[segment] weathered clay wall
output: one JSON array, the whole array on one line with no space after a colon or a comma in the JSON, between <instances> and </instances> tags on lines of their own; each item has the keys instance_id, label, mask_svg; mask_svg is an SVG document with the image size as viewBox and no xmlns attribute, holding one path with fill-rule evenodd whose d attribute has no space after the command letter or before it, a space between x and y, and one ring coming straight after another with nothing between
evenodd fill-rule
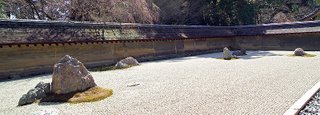
<instances>
[{"instance_id":1,"label":"weathered clay wall","mask_svg":"<svg viewBox=\"0 0 320 115\"><path fill-rule=\"evenodd\" d=\"M34 74L38 74L50 72L52 71L53 64L59 61L60 58L67 54L75 57L86 64L86 66L90 67L105 66L114 64L121 59L130 56L132 56L141 60L151 60L157 58L158 56L175 55L185 55L194 53L197 51L207 51L212 50L211 52L215 51L215 49L221 49L226 46L230 46L232 43L232 39L226 40L223 38L215 38L213 39L201 39L179 40L160 40L132 41L118 41L99 43L76 43L78 44L73 43L67 44L69 43L47 44L33 44L11 45L13 46L6 45L0 48L0 77L9 77L17 75L26 76Z\"/></svg>"},{"instance_id":2,"label":"weathered clay wall","mask_svg":"<svg viewBox=\"0 0 320 115\"><path fill-rule=\"evenodd\" d=\"M179 26L157 25L124 24L112 23L96 23L64 22L25 21L24 21L19 20L15 21L0 21L0 78L4 78L17 75L25 76L50 72L52 71L53 64L57 62L62 57L67 54L77 58L89 67L95 67L115 64L119 60L125 57L132 56L141 60L148 60L178 56L183 56L205 52L210 52L221 51L222 48L228 46L236 49L243 48L254 50L293 50L297 47L301 47L307 50L320 50L320 22L291 23L289 24L276 24L249 26L216 27L206 26Z\"/></svg>"},{"instance_id":3,"label":"weathered clay wall","mask_svg":"<svg viewBox=\"0 0 320 115\"><path fill-rule=\"evenodd\" d=\"M242 36L234 37L235 47L239 48L243 48L251 50L287 50L292 51L296 48L300 47L306 50L320 51L320 33L314 33L307 33L287 34L270 35L256 36Z\"/></svg>"}]
</instances>

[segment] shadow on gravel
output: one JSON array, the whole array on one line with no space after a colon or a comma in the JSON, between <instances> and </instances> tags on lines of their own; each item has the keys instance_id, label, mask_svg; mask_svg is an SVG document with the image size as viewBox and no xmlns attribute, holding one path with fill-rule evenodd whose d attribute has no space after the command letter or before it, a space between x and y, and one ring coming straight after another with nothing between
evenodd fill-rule
<instances>
[{"instance_id":1,"label":"shadow on gravel","mask_svg":"<svg viewBox=\"0 0 320 115\"><path fill-rule=\"evenodd\" d=\"M47 106L56 105L65 104L62 102L39 102L38 105L43 106Z\"/></svg>"},{"instance_id":2,"label":"shadow on gravel","mask_svg":"<svg viewBox=\"0 0 320 115\"><path fill-rule=\"evenodd\" d=\"M41 75L36 75L32 76L34 75L24 76L20 76L17 78L4 78L0 79L0 82L10 82L22 80L25 82L26 82L37 79L37 80L42 81L48 79L52 78L51 77L51 74L39 74Z\"/></svg>"},{"instance_id":3,"label":"shadow on gravel","mask_svg":"<svg viewBox=\"0 0 320 115\"><path fill-rule=\"evenodd\" d=\"M276 54L268 51L247 51L247 55L241 56L237 56L240 60L243 59L243 60L256 59L268 56L284 56L280 54ZM207 54L194 56L190 57L179 58L169 59L171 60L167 60L165 61L174 62L182 61L186 60L198 58L213 58L217 59L222 58L223 53L222 52L218 52L218 53Z\"/></svg>"},{"instance_id":4,"label":"shadow on gravel","mask_svg":"<svg viewBox=\"0 0 320 115\"><path fill-rule=\"evenodd\" d=\"M272 53L268 51L252 51L254 52L250 51L246 53L248 54L244 56L239 56L240 59L246 59L244 60L249 59L256 59L268 56L284 56L282 54L278 54Z\"/></svg>"}]
</instances>

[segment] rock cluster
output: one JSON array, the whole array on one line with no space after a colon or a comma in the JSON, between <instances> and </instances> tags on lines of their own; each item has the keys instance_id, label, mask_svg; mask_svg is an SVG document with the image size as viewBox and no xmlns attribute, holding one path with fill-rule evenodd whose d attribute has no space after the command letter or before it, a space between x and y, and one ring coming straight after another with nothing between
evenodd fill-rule
<instances>
[{"instance_id":1,"label":"rock cluster","mask_svg":"<svg viewBox=\"0 0 320 115\"><path fill-rule=\"evenodd\" d=\"M90 73L82 63L75 58L72 57L68 55L66 55L58 63L54 65L52 80L52 92L55 94L65 94L70 93L87 90L88 89L93 87L97 85L96 84L91 74Z\"/></svg>"},{"instance_id":2,"label":"rock cluster","mask_svg":"<svg viewBox=\"0 0 320 115\"><path fill-rule=\"evenodd\" d=\"M50 93L50 83L39 82L36 86L35 88L31 89L25 94L21 97L18 103L19 107L20 106L33 103L34 102L37 100L41 99L45 97L46 97L46 95Z\"/></svg>"},{"instance_id":3,"label":"rock cluster","mask_svg":"<svg viewBox=\"0 0 320 115\"><path fill-rule=\"evenodd\" d=\"M18 105L20 106L33 103L37 100L43 99L45 97L49 94L65 94L83 91L96 86L96 84L92 76L86 68L81 62L74 58L68 55L66 55L58 63L54 65L52 80L51 86L50 83L47 83L41 82L36 85L36 87L30 90L19 99Z\"/></svg>"},{"instance_id":4,"label":"rock cluster","mask_svg":"<svg viewBox=\"0 0 320 115\"><path fill-rule=\"evenodd\" d=\"M294 55L297 56L301 56L305 55L305 51L301 48L296 48L294 51Z\"/></svg>"},{"instance_id":5,"label":"rock cluster","mask_svg":"<svg viewBox=\"0 0 320 115\"><path fill-rule=\"evenodd\" d=\"M126 57L128 58L123 59L118 62L117 63L115 66L117 69L121 69L130 67L131 66L141 65L139 63L135 58L131 57Z\"/></svg>"},{"instance_id":6,"label":"rock cluster","mask_svg":"<svg viewBox=\"0 0 320 115\"><path fill-rule=\"evenodd\" d=\"M223 49L223 59L228 60L232 59L234 56L233 56L231 51L226 47Z\"/></svg>"}]
</instances>

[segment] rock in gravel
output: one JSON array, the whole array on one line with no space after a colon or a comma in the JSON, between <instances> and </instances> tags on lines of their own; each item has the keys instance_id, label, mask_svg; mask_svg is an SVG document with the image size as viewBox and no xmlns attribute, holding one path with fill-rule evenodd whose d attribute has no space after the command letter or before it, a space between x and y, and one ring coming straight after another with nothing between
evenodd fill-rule
<instances>
[{"instance_id":1,"label":"rock in gravel","mask_svg":"<svg viewBox=\"0 0 320 115\"><path fill-rule=\"evenodd\" d=\"M48 94L50 93L50 83L39 82L36 86L35 88L38 88L44 90L45 93Z\"/></svg>"},{"instance_id":2,"label":"rock in gravel","mask_svg":"<svg viewBox=\"0 0 320 115\"><path fill-rule=\"evenodd\" d=\"M129 67L129 65L124 63L120 61L118 62L117 63L115 66L117 69L120 69Z\"/></svg>"},{"instance_id":3,"label":"rock in gravel","mask_svg":"<svg viewBox=\"0 0 320 115\"><path fill-rule=\"evenodd\" d=\"M139 63L135 58L131 57L126 57L128 58L123 59L118 62L116 62L118 63L114 66L118 69L126 68L132 66L141 65Z\"/></svg>"},{"instance_id":4,"label":"rock in gravel","mask_svg":"<svg viewBox=\"0 0 320 115\"><path fill-rule=\"evenodd\" d=\"M65 94L75 92L84 91L95 86L96 86L96 84L91 74L90 73L83 64L75 58L72 57L68 55L66 55L56 64L54 65L51 88L52 92L56 94Z\"/></svg>"},{"instance_id":5,"label":"rock in gravel","mask_svg":"<svg viewBox=\"0 0 320 115\"><path fill-rule=\"evenodd\" d=\"M132 87L139 86L141 84L139 83L138 83L134 82L136 83L127 84L127 87Z\"/></svg>"},{"instance_id":6,"label":"rock in gravel","mask_svg":"<svg viewBox=\"0 0 320 115\"><path fill-rule=\"evenodd\" d=\"M305 55L305 51L301 48L296 48L294 51L294 55L298 56L302 56Z\"/></svg>"},{"instance_id":7,"label":"rock in gravel","mask_svg":"<svg viewBox=\"0 0 320 115\"><path fill-rule=\"evenodd\" d=\"M233 59L233 56L230 50L226 47L223 49L223 58L227 60L231 59L232 57Z\"/></svg>"},{"instance_id":8,"label":"rock in gravel","mask_svg":"<svg viewBox=\"0 0 320 115\"><path fill-rule=\"evenodd\" d=\"M20 106L33 103L34 102L39 99L41 99L47 96L46 95L46 94L44 90L39 88L35 88L30 90L29 89L28 93L23 95L20 99L18 103L19 107Z\"/></svg>"},{"instance_id":9,"label":"rock in gravel","mask_svg":"<svg viewBox=\"0 0 320 115\"><path fill-rule=\"evenodd\" d=\"M244 49L240 49L242 50L235 51L231 54L233 55L238 56L248 55L246 53L246 50Z\"/></svg>"}]
</instances>

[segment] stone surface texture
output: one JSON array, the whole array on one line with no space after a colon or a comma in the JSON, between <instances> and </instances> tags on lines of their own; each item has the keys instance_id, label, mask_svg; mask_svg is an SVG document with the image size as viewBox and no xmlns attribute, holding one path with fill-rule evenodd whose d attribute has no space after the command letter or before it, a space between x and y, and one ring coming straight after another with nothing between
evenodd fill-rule
<instances>
[{"instance_id":1,"label":"stone surface texture","mask_svg":"<svg viewBox=\"0 0 320 115\"><path fill-rule=\"evenodd\" d=\"M233 58L232 52L226 47L223 49L223 58L225 59L229 59Z\"/></svg>"},{"instance_id":2,"label":"stone surface texture","mask_svg":"<svg viewBox=\"0 0 320 115\"><path fill-rule=\"evenodd\" d=\"M118 69L126 68L132 66L141 65L139 63L135 58L131 57L126 57L128 58L123 59L118 62L116 62L118 63L114 66Z\"/></svg>"},{"instance_id":3,"label":"stone surface texture","mask_svg":"<svg viewBox=\"0 0 320 115\"><path fill-rule=\"evenodd\" d=\"M68 55L66 55L56 64L54 66L52 78L52 92L56 94L65 94L74 92L83 91L95 86L96 86L96 84L91 74L90 73L82 63L75 58L72 57Z\"/></svg>"},{"instance_id":4,"label":"stone surface texture","mask_svg":"<svg viewBox=\"0 0 320 115\"><path fill-rule=\"evenodd\" d=\"M305 51L301 48L296 48L294 51L294 55L298 56L302 56L305 55Z\"/></svg>"},{"instance_id":5,"label":"stone surface texture","mask_svg":"<svg viewBox=\"0 0 320 115\"><path fill-rule=\"evenodd\" d=\"M29 89L28 93L23 95L20 99L18 103L19 106L33 103L34 102L39 99L44 98L46 95L45 91L42 89L38 88L34 88L30 90Z\"/></svg>"},{"instance_id":6,"label":"stone surface texture","mask_svg":"<svg viewBox=\"0 0 320 115\"><path fill-rule=\"evenodd\" d=\"M50 83L39 82L36 86L35 88L41 89L44 90L45 93L48 94L51 92L50 87Z\"/></svg>"}]
</instances>

